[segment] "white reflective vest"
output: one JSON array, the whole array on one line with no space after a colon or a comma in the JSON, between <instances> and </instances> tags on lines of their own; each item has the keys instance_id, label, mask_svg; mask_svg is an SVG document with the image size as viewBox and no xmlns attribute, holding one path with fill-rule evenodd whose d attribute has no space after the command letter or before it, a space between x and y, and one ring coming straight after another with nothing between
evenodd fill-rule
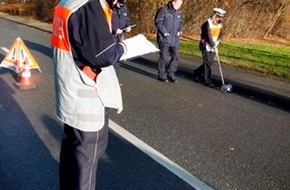
<instances>
[{"instance_id":1,"label":"white reflective vest","mask_svg":"<svg viewBox=\"0 0 290 190\"><path fill-rule=\"evenodd\" d=\"M105 107L114 108L119 113L123 110L121 91L119 83L113 65L102 69L95 81L90 78L78 68L73 59L70 45L68 37L68 26L67 26L70 15L83 5L89 1L87 0L62 0L55 8L52 34L51 39L53 50L53 59L55 66L55 80L56 98L57 116L62 122L80 130L88 132L92 132L99 131L104 126L105 116ZM105 0L100 0L103 9L108 8Z\"/></svg>"},{"instance_id":2,"label":"white reflective vest","mask_svg":"<svg viewBox=\"0 0 290 190\"><path fill-rule=\"evenodd\" d=\"M214 24L212 19L210 18L206 21L208 21L209 25L210 32L213 40L215 42L217 42L218 38L222 28L222 24L221 23L217 24ZM206 45L206 51L215 51L213 47L207 42Z\"/></svg>"}]
</instances>

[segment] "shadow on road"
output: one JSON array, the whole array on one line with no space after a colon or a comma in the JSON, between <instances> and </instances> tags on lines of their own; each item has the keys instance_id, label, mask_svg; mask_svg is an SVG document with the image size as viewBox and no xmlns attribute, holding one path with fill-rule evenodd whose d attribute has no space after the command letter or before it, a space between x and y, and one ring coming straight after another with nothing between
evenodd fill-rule
<instances>
[{"instance_id":1,"label":"shadow on road","mask_svg":"<svg viewBox=\"0 0 290 190\"><path fill-rule=\"evenodd\" d=\"M1 74L10 73L11 75L15 80L16 82L17 80L17 74L15 72L4 67L0 67L0 76ZM2 62L5 56L1 54L0 55L0 61L1 59L0 64ZM3 82L4 84L4 81Z\"/></svg>"},{"instance_id":2,"label":"shadow on road","mask_svg":"<svg viewBox=\"0 0 290 190\"><path fill-rule=\"evenodd\" d=\"M150 189L167 190L177 190L175 189L191 190L195 189L173 174L128 142L121 137L110 131L109 134L109 138L108 147L105 154L99 163L97 177L97 189L100 190L146 190ZM54 138L56 142L60 144L62 137L62 128L58 122L49 116L45 115L41 119L49 131L49 132ZM56 176L58 176L57 172Z\"/></svg>"},{"instance_id":3,"label":"shadow on road","mask_svg":"<svg viewBox=\"0 0 290 190\"><path fill-rule=\"evenodd\" d=\"M11 76L15 81L16 83L18 80L18 74L13 71L6 68L4 68L0 67L0 75L3 74L9 73Z\"/></svg>"},{"instance_id":4,"label":"shadow on road","mask_svg":"<svg viewBox=\"0 0 290 190\"><path fill-rule=\"evenodd\" d=\"M105 155L99 164L99 168L97 177L98 179L98 190L106 190L110 189L115 190L146 190L150 189L167 190L174 190L178 189L187 190L194 190L194 188L190 186L182 180L176 176L160 165L148 156L120 137L112 132L110 132L108 147Z\"/></svg>"},{"instance_id":5,"label":"shadow on road","mask_svg":"<svg viewBox=\"0 0 290 190\"><path fill-rule=\"evenodd\" d=\"M58 175L57 177L58 169L58 163L53 158L45 145L35 131L25 113L18 104L13 97L14 92L0 77L0 92L1 96L0 101L0 169L0 179L1 189L6 190L14 189L31 190L47 190L58 189Z\"/></svg>"},{"instance_id":6,"label":"shadow on road","mask_svg":"<svg viewBox=\"0 0 290 190\"><path fill-rule=\"evenodd\" d=\"M233 93L267 105L275 107L281 109L285 111L290 112L290 97L288 97L278 94L274 92L263 89L236 81L230 80L226 78L225 79L225 83L228 84L230 83L233 87ZM135 63L134 64L148 67L151 68L155 68L157 73L157 63L147 59L140 57L138 58L130 60ZM190 69L181 65L178 70L176 74L177 76L190 80L194 81L193 80L192 73L193 75L193 69ZM157 79L157 76L144 70L137 67L133 67L123 62L121 66L125 68L139 73L149 77ZM217 86L221 86L222 84L221 80L219 76L213 75L213 80L212 78L213 83Z\"/></svg>"},{"instance_id":7,"label":"shadow on road","mask_svg":"<svg viewBox=\"0 0 290 190\"><path fill-rule=\"evenodd\" d=\"M38 43L33 42L28 40L23 40L25 44L28 48L41 53L47 56L48 57L52 57L52 49L42 45Z\"/></svg>"},{"instance_id":8,"label":"shadow on road","mask_svg":"<svg viewBox=\"0 0 290 190\"><path fill-rule=\"evenodd\" d=\"M45 126L49 132L50 134L57 143L59 146L60 148L61 141L63 134L63 126L59 123L61 122L57 122L56 118L52 118L51 116L47 115L43 115L42 117L42 121Z\"/></svg>"},{"instance_id":9,"label":"shadow on road","mask_svg":"<svg viewBox=\"0 0 290 190\"><path fill-rule=\"evenodd\" d=\"M122 68L126 68L125 69L133 71L146 76L154 79L158 79L157 78L156 74L151 73L149 72L136 67L134 67L125 63L123 63L121 64Z\"/></svg>"}]
</instances>

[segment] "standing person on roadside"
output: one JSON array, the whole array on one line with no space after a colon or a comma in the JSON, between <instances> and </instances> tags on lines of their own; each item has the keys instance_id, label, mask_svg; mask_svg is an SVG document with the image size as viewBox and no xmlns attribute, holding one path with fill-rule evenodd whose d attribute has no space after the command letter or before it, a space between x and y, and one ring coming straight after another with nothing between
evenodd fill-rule
<instances>
[{"instance_id":1,"label":"standing person on roadside","mask_svg":"<svg viewBox=\"0 0 290 190\"><path fill-rule=\"evenodd\" d=\"M157 42L159 46L160 51L160 55L158 63L158 80L165 82L169 81L174 83L178 83L177 82L175 75L176 70L177 72L179 61L179 44L180 36L183 30L183 24L181 12L179 10L184 0L170 0L168 4L158 10L155 19L155 25L157 28ZM168 67L166 67L166 58L169 51L171 58L170 63Z\"/></svg>"},{"instance_id":2,"label":"standing person on roadside","mask_svg":"<svg viewBox=\"0 0 290 190\"><path fill-rule=\"evenodd\" d=\"M202 24L201 29L201 34L199 46L202 53L203 64L198 67L194 72L194 80L198 82L199 81L200 81L202 76L203 76L204 84L209 87L214 87L214 86L211 80L211 67L214 61L214 58L216 54L215 51L217 47L220 43L221 42L224 35L223 31L222 30L222 21L225 15L226 11L220 8L215 8L214 7L212 16Z\"/></svg>"},{"instance_id":3,"label":"standing person on roadside","mask_svg":"<svg viewBox=\"0 0 290 190\"><path fill-rule=\"evenodd\" d=\"M114 2L112 18L112 33L113 33L115 37L115 41L118 43L124 40L125 38L124 33L129 32L131 31L131 27L130 20L128 14L128 9L125 3L126 3L126 0L118 0ZM117 74L118 75L120 71L120 62L117 62L114 66L115 69ZM121 82L120 85L122 85Z\"/></svg>"},{"instance_id":4,"label":"standing person on roadside","mask_svg":"<svg viewBox=\"0 0 290 190\"><path fill-rule=\"evenodd\" d=\"M58 118L64 123L64 137L61 144L60 161L60 190L96 190L96 176L98 161L103 154L106 148L108 139L108 126L109 116L111 108L118 110L118 113L122 111L122 100L120 88L116 74L113 66L119 59L127 48L124 44L115 43L114 37L111 32L111 9L113 5L113 0L62 0L54 9L53 31L51 38L51 42L53 49L53 59L55 67L56 101Z\"/></svg>"},{"instance_id":5,"label":"standing person on roadside","mask_svg":"<svg viewBox=\"0 0 290 190\"><path fill-rule=\"evenodd\" d=\"M124 34L124 33L132 31L131 30L131 25L130 20L128 14L128 9L125 3L126 3L126 0L117 0L117 1L114 5L113 9L112 22L112 32L115 36L116 37L116 41L119 42L123 41L125 37Z\"/></svg>"}]
</instances>

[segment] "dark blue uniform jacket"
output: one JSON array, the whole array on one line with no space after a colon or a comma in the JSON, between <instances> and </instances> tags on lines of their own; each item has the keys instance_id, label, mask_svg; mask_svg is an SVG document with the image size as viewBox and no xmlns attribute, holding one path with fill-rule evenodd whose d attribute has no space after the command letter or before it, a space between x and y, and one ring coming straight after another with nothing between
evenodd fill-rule
<instances>
[{"instance_id":1,"label":"dark blue uniform jacket","mask_svg":"<svg viewBox=\"0 0 290 190\"><path fill-rule=\"evenodd\" d=\"M80 67L84 65L88 65L92 68L97 69L115 64L117 62L124 52L123 48L120 44L116 44L103 10L98 0L90 0L70 16L68 23L68 28L69 38L72 48L73 57L77 65Z\"/></svg>"},{"instance_id":2,"label":"dark blue uniform jacket","mask_svg":"<svg viewBox=\"0 0 290 190\"><path fill-rule=\"evenodd\" d=\"M156 15L155 18L155 25L157 28L157 41L160 47L161 46L170 46L174 47L179 45L179 40L180 36L177 35L178 32L182 32L183 28L183 23L181 15L181 13L179 10L175 10L172 6L172 2L170 1L166 6L162 7L158 10ZM166 33L170 34L166 36L165 35Z\"/></svg>"},{"instance_id":3,"label":"dark blue uniform jacket","mask_svg":"<svg viewBox=\"0 0 290 190\"><path fill-rule=\"evenodd\" d=\"M112 32L116 37L117 42L121 41L123 34L117 35L116 36L116 32L118 28L122 30L123 29L129 26L130 26L130 21L128 15L128 10L126 5L124 4L123 4L119 6L121 7L114 6L113 10L112 21Z\"/></svg>"}]
</instances>

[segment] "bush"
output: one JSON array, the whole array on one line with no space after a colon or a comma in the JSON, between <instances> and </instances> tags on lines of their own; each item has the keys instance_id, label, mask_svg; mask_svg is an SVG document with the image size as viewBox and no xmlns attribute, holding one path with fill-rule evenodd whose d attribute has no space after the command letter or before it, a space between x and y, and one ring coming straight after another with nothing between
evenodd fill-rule
<instances>
[{"instance_id":1,"label":"bush","mask_svg":"<svg viewBox=\"0 0 290 190\"><path fill-rule=\"evenodd\" d=\"M21 16L25 16L30 17L34 15L34 9L33 5L29 4L1 4L0 7L0 11L6 13L11 14L9 15Z\"/></svg>"},{"instance_id":2,"label":"bush","mask_svg":"<svg viewBox=\"0 0 290 190\"><path fill-rule=\"evenodd\" d=\"M35 0L33 1L33 5L35 8L35 16L34 14L35 19L39 20L44 22L51 23L53 19L53 9L57 1L38 0Z\"/></svg>"},{"instance_id":3,"label":"bush","mask_svg":"<svg viewBox=\"0 0 290 190\"><path fill-rule=\"evenodd\" d=\"M288 0L230 0L207 0L209 1L201 0L192 0L188 1L184 1L182 8L185 29L186 30L182 33L188 37L194 38L199 37L200 30L200 26L212 13L212 7L219 7L224 8L227 12L226 18L224 19L225 33L227 38L251 38L256 39L272 37L281 37L284 39L290 39L289 27L290 9L290 1ZM147 33L155 32L154 19L157 9L161 6L165 5L168 1L164 0L157 1L155 0L127 0L129 15L132 19L132 22L137 23L136 31Z\"/></svg>"}]
</instances>

